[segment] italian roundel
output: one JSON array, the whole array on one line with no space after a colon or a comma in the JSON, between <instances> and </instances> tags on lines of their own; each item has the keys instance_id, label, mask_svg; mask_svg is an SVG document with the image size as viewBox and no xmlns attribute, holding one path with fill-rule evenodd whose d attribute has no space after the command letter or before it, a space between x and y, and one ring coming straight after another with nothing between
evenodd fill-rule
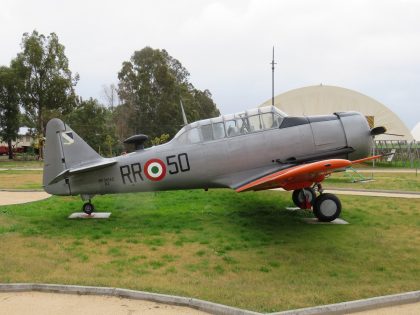
<instances>
[{"instance_id":1,"label":"italian roundel","mask_svg":"<svg viewBox=\"0 0 420 315\"><path fill-rule=\"evenodd\" d=\"M146 177L150 180L155 181L159 181L163 179L165 177L166 173L166 165L159 159L150 159L145 163L144 168L144 172Z\"/></svg>"}]
</instances>

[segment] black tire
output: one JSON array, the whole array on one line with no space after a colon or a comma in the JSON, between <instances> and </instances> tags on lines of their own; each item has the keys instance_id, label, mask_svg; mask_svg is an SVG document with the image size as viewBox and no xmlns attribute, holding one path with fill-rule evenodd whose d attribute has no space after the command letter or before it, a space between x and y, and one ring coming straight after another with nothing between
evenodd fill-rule
<instances>
[{"instance_id":1,"label":"black tire","mask_svg":"<svg viewBox=\"0 0 420 315\"><path fill-rule=\"evenodd\" d=\"M326 222L330 222L338 218L341 213L341 208L342 208L340 200L333 194L326 193L318 196L315 200L313 207L313 211L315 216L319 221Z\"/></svg>"},{"instance_id":2,"label":"black tire","mask_svg":"<svg viewBox=\"0 0 420 315\"><path fill-rule=\"evenodd\" d=\"M316 193L315 192L312 188L308 187L303 189L294 190L292 196L293 201L296 206L302 209L310 209L313 205L315 201L316 197ZM306 196L310 197L308 199L309 205L306 204Z\"/></svg>"},{"instance_id":3,"label":"black tire","mask_svg":"<svg viewBox=\"0 0 420 315\"><path fill-rule=\"evenodd\" d=\"M83 212L89 215L91 215L94 211L95 210L93 204L88 202L84 204L82 208Z\"/></svg>"}]
</instances>

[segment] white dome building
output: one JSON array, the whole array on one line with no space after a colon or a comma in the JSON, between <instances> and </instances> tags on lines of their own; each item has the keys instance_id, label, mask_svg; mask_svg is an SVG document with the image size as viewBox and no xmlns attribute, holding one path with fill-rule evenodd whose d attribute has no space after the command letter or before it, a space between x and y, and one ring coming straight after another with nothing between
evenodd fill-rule
<instances>
[{"instance_id":1,"label":"white dome building","mask_svg":"<svg viewBox=\"0 0 420 315\"><path fill-rule=\"evenodd\" d=\"M419 121L413 129L412 129L411 133L415 141L420 142L420 123Z\"/></svg>"},{"instance_id":2,"label":"white dome building","mask_svg":"<svg viewBox=\"0 0 420 315\"><path fill-rule=\"evenodd\" d=\"M403 140L412 141L413 137L409 130L396 114L379 102L367 96L355 91L339 87L331 86L320 85L316 86L312 86L295 89L276 96L274 100L274 105L281 110L291 116L314 115L331 114L335 112L350 111L357 111L362 113L366 116L371 128L378 126L385 126L388 133L402 135L402 137L383 134L374 138L377 140ZM272 100L270 98L260 106L271 105Z\"/></svg>"}]
</instances>

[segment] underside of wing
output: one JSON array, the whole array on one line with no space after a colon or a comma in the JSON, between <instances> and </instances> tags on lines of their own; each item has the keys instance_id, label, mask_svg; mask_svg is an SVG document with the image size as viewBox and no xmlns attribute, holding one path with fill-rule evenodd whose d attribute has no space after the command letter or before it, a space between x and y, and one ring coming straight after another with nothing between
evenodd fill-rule
<instances>
[{"instance_id":1,"label":"underside of wing","mask_svg":"<svg viewBox=\"0 0 420 315\"><path fill-rule=\"evenodd\" d=\"M240 192L252 190L260 190L276 188L283 188L287 190L293 190L311 186L314 183L323 181L325 177L335 171L343 170L352 165L351 161L344 159L330 159L321 161L294 166L268 175L236 188L236 192Z\"/></svg>"}]
</instances>

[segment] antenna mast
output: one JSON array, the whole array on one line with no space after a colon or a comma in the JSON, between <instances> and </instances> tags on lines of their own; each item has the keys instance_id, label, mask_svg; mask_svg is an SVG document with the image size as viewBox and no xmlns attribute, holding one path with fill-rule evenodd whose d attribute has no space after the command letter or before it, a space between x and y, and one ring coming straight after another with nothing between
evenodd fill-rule
<instances>
[{"instance_id":1,"label":"antenna mast","mask_svg":"<svg viewBox=\"0 0 420 315\"><path fill-rule=\"evenodd\" d=\"M276 64L274 60L274 47L273 45L272 56L272 62L270 63L272 66L272 104L274 107L274 74L275 64Z\"/></svg>"},{"instance_id":2,"label":"antenna mast","mask_svg":"<svg viewBox=\"0 0 420 315\"><path fill-rule=\"evenodd\" d=\"M187 125L188 123L184 109L181 97L180 100L180 102L181 112L183 120L184 125L183 126Z\"/></svg>"}]
</instances>

